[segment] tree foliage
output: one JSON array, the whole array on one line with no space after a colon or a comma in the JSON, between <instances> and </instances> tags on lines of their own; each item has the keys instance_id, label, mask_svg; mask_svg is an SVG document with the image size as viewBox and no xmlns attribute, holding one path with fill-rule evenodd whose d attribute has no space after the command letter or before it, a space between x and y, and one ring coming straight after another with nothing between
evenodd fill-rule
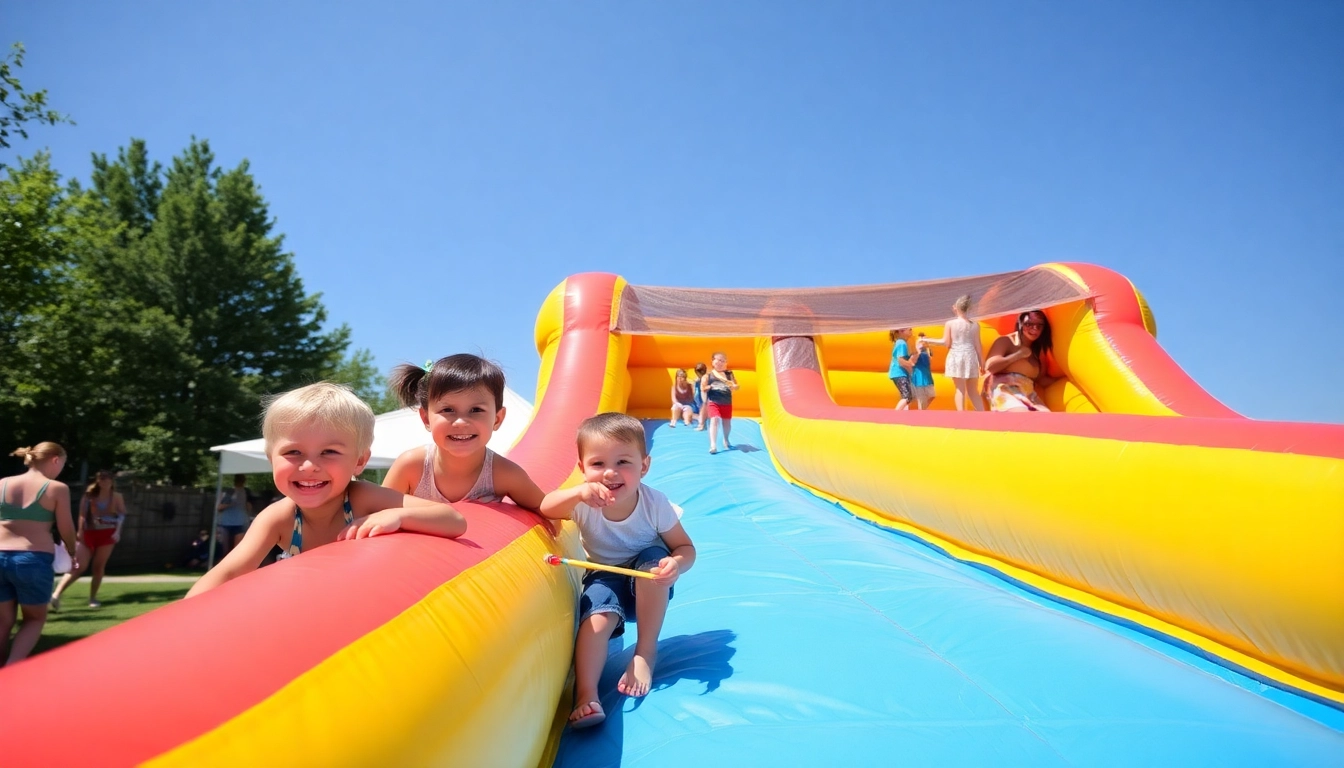
<instances>
[{"instance_id":1,"label":"tree foliage","mask_svg":"<svg viewBox=\"0 0 1344 768\"><path fill-rule=\"evenodd\" d=\"M165 168L150 160L144 141L134 140L113 159L95 155L89 188L62 183L45 154L23 161L0 182L0 338L6 351L0 371L0 426L25 443L52 439L92 465L134 469L143 479L192 484L210 472L208 446L256 435L262 396L328 377L348 383L376 406L385 404L385 393L370 353L361 349L348 356L349 328L324 329L327 314L318 296L307 293L246 162L228 171L218 167L207 142L195 140Z\"/></svg>"},{"instance_id":2,"label":"tree foliage","mask_svg":"<svg viewBox=\"0 0 1344 768\"><path fill-rule=\"evenodd\" d=\"M25 125L30 122L53 125L63 122L73 124L69 117L49 108L47 104L47 93L45 89L31 92L25 91L17 75L17 70L22 68L25 49L21 42L12 45L10 54L0 61L0 149L10 147L9 138L11 129L25 139L29 138Z\"/></svg>"}]
</instances>

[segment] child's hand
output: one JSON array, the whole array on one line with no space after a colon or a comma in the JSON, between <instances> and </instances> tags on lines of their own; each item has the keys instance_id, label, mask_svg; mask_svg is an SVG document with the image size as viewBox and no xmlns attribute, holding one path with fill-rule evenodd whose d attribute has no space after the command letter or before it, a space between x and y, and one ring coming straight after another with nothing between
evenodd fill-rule
<instances>
[{"instance_id":1,"label":"child's hand","mask_svg":"<svg viewBox=\"0 0 1344 768\"><path fill-rule=\"evenodd\" d=\"M337 536L337 540L351 540L392 533L400 529L402 525L400 511L388 509L356 519Z\"/></svg>"},{"instance_id":2,"label":"child's hand","mask_svg":"<svg viewBox=\"0 0 1344 768\"><path fill-rule=\"evenodd\" d=\"M674 558L669 556L661 559L658 565L649 571L658 577L654 579L654 583L660 586L671 586L677 580L679 573L679 562Z\"/></svg>"},{"instance_id":3,"label":"child's hand","mask_svg":"<svg viewBox=\"0 0 1344 768\"><path fill-rule=\"evenodd\" d=\"M614 495L604 484L596 482L589 482L581 486L580 495L581 500L590 507L600 508L609 505L614 502Z\"/></svg>"}]
</instances>

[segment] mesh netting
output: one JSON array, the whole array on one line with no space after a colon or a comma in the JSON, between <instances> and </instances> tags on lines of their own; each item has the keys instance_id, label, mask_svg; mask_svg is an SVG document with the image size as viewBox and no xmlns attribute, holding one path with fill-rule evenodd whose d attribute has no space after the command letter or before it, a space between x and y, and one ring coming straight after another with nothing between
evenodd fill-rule
<instances>
[{"instance_id":1,"label":"mesh netting","mask_svg":"<svg viewBox=\"0 0 1344 768\"><path fill-rule=\"evenodd\" d=\"M971 317L984 319L1086 299L1093 294L1050 269L1033 269L989 275L907 283L809 289L767 289L751 290L676 288L627 285L621 295L619 313L611 329L625 334L724 337L872 332L901 327L941 324L954 316L950 305L962 294L972 295Z\"/></svg>"}]
</instances>

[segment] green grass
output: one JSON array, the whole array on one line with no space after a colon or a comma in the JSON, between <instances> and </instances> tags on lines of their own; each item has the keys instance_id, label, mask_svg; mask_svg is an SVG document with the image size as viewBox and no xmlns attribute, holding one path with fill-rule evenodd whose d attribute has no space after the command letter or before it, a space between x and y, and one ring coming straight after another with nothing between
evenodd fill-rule
<instances>
[{"instance_id":1,"label":"green grass","mask_svg":"<svg viewBox=\"0 0 1344 768\"><path fill-rule=\"evenodd\" d=\"M184 597L191 584L186 582L151 583L103 583L98 591L102 608L94 609L88 607L89 591L89 579L82 578L70 587L62 597L62 609L58 612L49 612L48 619L33 654L35 655L86 637Z\"/></svg>"}]
</instances>

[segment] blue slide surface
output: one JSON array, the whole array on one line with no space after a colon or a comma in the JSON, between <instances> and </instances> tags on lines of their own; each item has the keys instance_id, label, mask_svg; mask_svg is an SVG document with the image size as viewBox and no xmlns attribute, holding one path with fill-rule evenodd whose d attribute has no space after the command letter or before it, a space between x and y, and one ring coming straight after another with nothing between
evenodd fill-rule
<instances>
[{"instance_id":1,"label":"blue slide surface","mask_svg":"<svg viewBox=\"0 0 1344 768\"><path fill-rule=\"evenodd\" d=\"M1126 766L1143 765L1341 765L1344 761L1344 713L1261 685L1159 641L1034 595L899 535L871 526L784 481L773 468L756 422L736 420L732 426L735 450L710 457L704 432L647 421L653 461L647 481L685 509L683 524L699 550L697 564L678 583L662 633L653 691L641 701L622 697L614 688L633 648L634 626L614 646L599 689L608 720L598 728L564 733L556 767L703 765L719 766L864 765Z\"/></svg>"}]
</instances>

